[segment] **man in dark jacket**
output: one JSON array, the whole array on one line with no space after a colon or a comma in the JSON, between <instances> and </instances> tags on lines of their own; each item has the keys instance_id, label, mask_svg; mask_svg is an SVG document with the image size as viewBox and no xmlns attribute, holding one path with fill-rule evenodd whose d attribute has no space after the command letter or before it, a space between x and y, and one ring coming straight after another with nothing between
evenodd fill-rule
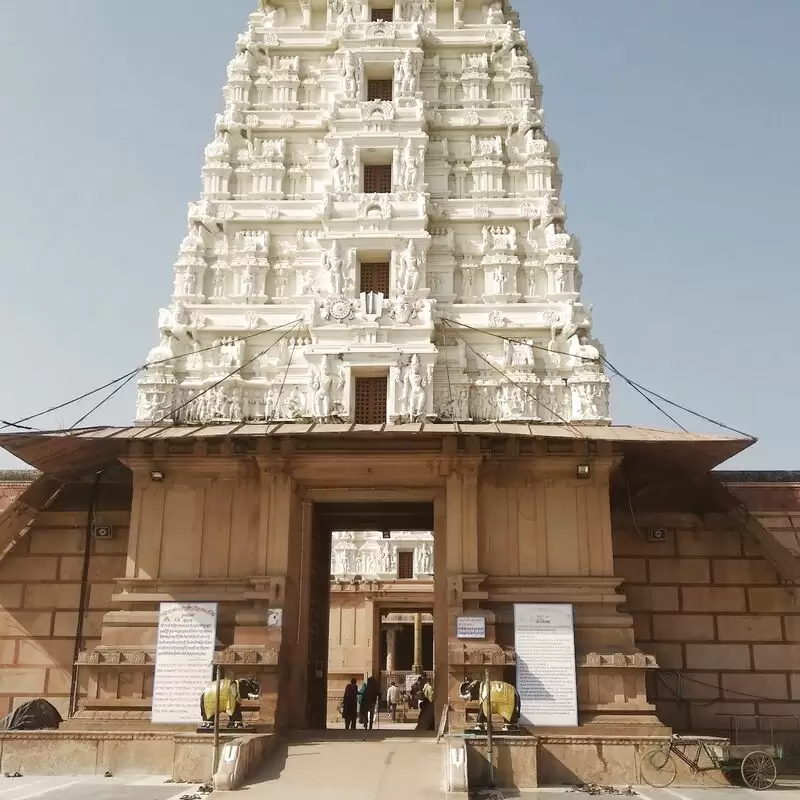
<instances>
[{"instance_id":1,"label":"man in dark jacket","mask_svg":"<svg viewBox=\"0 0 800 800\"><path fill-rule=\"evenodd\" d=\"M380 693L377 681L373 676L369 676L362 696L361 707L362 722L365 729L373 730L373 727L376 708L380 697Z\"/></svg>"},{"instance_id":2,"label":"man in dark jacket","mask_svg":"<svg viewBox=\"0 0 800 800\"><path fill-rule=\"evenodd\" d=\"M345 723L345 730L355 730L358 711L358 690L356 678L352 678L350 682L345 688L342 707L342 713Z\"/></svg>"}]
</instances>

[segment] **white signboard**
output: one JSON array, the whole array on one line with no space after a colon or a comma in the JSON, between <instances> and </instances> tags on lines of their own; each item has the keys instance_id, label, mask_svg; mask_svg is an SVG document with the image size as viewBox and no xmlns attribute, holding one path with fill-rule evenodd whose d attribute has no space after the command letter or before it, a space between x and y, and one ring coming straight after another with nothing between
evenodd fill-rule
<instances>
[{"instance_id":1,"label":"white signboard","mask_svg":"<svg viewBox=\"0 0 800 800\"><path fill-rule=\"evenodd\" d=\"M476 617L459 616L456 620L456 635L458 639L486 639L486 621L484 616Z\"/></svg>"},{"instance_id":2,"label":"white signboard","mask_svg":"<svg viewBox=\"0 0 800 800\"><path fill-rule=\"evenodd\" d=\"M184 603L164 602L160 607L151 720L155 723L201 723L200 698L203 691L212 681L212 662L216 638L217 616L217 603Z\"/></svg>"},{"instance_id":3,"label":"white signboard","mask_svg":"<svg viewBox=\"0 0 800 800\"><path fill-rule=\"evenodd\" d=\"M520 694L522 722L534 726L577 726L578 721L573 606L566 604L515 604L515 642L517 662L517 690Z\"/></svg>"}]
</instances>

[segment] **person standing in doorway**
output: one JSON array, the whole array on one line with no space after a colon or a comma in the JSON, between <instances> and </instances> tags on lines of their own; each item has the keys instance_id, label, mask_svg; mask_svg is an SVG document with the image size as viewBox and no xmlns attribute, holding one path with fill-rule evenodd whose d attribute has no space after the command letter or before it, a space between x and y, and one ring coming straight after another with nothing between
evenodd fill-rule
<instances>
[{"instance_id":1,"label":"person standing in doorway","mask_svg":"<svg viewBox=\"0 0 800 800\"><path fill-rule=\"evenodd\" d=\"M375 714L380 695L377 680L371 675L367 680L362 697L361 713L362 723L365 729L373 730Z\"/></svg>"},{"instance_id":2,"label":"person standing in doorway","mask_svg":"<svg viewBox=\"0 0 800 800\"><path fill-rule=\"evenodd\" d=\"M396 723L396 716L397 708L400 698L400 690L396 685L395 681L392 681L387 691L387 695L386 699L391 721L392 723Z\"/></svg>"},{"instance_id":3,"label":"person standing in doorway","mask_svg":"<svg viewBox=\"0 0 800 800\"><path fill-rule=\"evenodd\" d=\"M346 730L356 730L356 721L358 713L358 690L356 678L352 678L345 688L342 706L342 713L344 720Z\"/></svg>"},{"instance_id":4,"label":"person standing in doorway","mask_svg":"<svg viewBox=\"0 0 800 800\"><path fill-rule=\"evenodd\" d=\"M435 730L433 698L434 699L434 687L424 675L419 679L422 683L422 688L419 697L419 717L416 730L421 731Z\"/></svg>"}]
</instances>

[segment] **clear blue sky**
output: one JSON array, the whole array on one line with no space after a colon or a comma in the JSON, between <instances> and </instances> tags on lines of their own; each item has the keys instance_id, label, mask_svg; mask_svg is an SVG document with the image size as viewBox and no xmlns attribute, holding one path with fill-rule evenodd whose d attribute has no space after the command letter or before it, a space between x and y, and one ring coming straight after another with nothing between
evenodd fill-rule
<instances>
[{"instance_id":1,"label":"clear blue sky","mask_svg":"<svg viewBox=\"0 0 800 800\"><path fill-rule=\"evenodd\" d=\"M595 306L595 332L613 362L636 381L761 438L756 446L730 463L730 468L799 469L796 403L800 383L794 323L799 288L795 244L799 163L800 2L796 0L562 0L517 2L540 71L549 133L559 145L570 228L583 242L584 299ZM228 60L256 0L145 0L137 3L106 0L1 0L0 5L0 152L2 156L3 290L0 296L0 328L5 342L0 417L12 420L69 398L134 368L156 342L157 309L169 300L174 258L185 229L187 201L198 198L203 147L211 139ZM628 388L616 381L611 406L615 423L671 425ZM133 418L134 394L131 388L88 421L124 425ZM72 423L90 406L84 404L40 422L51 427ZM709 426L683 419L696 431ZM14 464L0 454L0 467Z\"/></svg>"}]
</instances>

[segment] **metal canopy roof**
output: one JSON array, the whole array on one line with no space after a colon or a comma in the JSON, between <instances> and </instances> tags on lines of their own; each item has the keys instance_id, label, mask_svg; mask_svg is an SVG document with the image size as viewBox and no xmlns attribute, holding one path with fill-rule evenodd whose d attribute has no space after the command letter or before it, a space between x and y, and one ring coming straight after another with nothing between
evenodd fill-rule
<instances>
[{"instance_id":1,"label":"metal canopy roof","mask_svg":"<svg viewBox=\"0 0 800 800\"><path fill-rule=\"evenodd\" d=\"M165 426L97 427L64 431L23 432L0 435L0 445L17 457L45 473L67 475L85 472L116 460L125 454L131 440L217 440L228 437L299 437L314 439L374 440L378 448L393 439L431 439L444 436L517 437L545 440L611 442L619 453L661 458L692 464L696 469L709 470L750 446L756 440L742 437L724 437L631 426L567 425L507 423L425 423L370 425L319 423L242 423L201 426Z\"/></svg>"}]
</instances>

